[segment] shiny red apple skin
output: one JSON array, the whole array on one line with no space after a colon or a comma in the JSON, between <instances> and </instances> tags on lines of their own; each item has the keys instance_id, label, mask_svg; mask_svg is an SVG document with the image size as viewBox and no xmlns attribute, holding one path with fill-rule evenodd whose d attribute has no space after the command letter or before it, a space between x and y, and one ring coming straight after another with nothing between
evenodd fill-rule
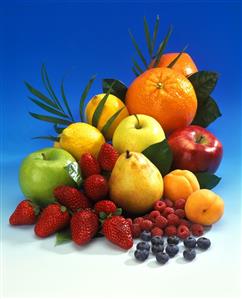
<instances>
[{"instance_id":1,"label":"shiny red apple skin","mask_svg":"<svg viewBox=\"0 0 242 299\"><path fill-rule=\"evenodd\" d=\"M197 172L205 172L214 173L218 168L222 159L223 153L223 147L220 141L210 132L202 127L194 125L192 125L175 131L168 137L168 143L172 151L173 155L173 169L186 169L196 173Z\"/></svg>"}]
</instances>

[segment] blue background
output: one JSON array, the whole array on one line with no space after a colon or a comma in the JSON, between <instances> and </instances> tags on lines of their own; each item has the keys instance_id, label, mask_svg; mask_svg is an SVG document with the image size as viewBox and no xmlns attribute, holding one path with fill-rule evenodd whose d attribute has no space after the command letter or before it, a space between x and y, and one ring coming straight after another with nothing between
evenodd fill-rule
<instances>
[{"instance_id":1,"label":"blue background","mask_svg":"<svg viewBox=\"0 0 242 299\"><path fill-rule=\"evenodd\" d=\"M174 31L167 47L166 52L179 52L185 45L190 44L187 52L191 54L200 70L209 70L216 71L221 75L213 95L220 107L223 116L208 127L224 144L224 158L217 174L223 178L219 186L215 189L225 200L225 225L232 222L237 228L240 222L241 202L241 76L241 1L201 2L183 2L174 1L166 2L120 3L111 2L93 3L81 3L77 1L70 3L51 1L6 1L6 3L1 2L0 28L1 40L0 54L1 94L1 164L2 204L1 211L5 211L6 219L22 196L18 184L17 174L21 159L31 152L51 144L50 142L30 139L35 136L52 134L51 125L35 120L28 115L28 111L41 112L26 98L29 94L24 85L23 80L29 81L33 86L44 91L41 81L40 70L42 62L46 64L49 75L56 91L58 90L63 74L68 74L65 81L66 93L77 120L80 95L89 78L94 74L99 75L88 97L101 92L101 79L107 77L120 79L128 85L134 78L131 68L131 58L136 56L128 32L129 27L144 50L145 44L143 29L143 16L146 16L150 26L154 25L155 15L160 14L160 26L159 39L163 37L169 25L173 25Z\"/></svg>"}]
</instances>

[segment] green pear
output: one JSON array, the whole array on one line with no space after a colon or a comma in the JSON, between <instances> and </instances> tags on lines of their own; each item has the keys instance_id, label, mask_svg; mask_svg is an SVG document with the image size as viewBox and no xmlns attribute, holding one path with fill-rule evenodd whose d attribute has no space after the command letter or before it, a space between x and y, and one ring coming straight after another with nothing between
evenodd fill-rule
<instances>
[{"instance_id":1,"label":"green pear","mask_svg":"<svg viewBox=\"0 0 242 299\"><path fill-rule=\"evenodd\" d=\"M160 199L163 194L163 178L156 166L141 153L128 151L120 155L112 171L109 182L110 192L110 198L120 207L129 213L139 214L145 213L153 208L154 202Z\"/></svg>"}]
</instances>

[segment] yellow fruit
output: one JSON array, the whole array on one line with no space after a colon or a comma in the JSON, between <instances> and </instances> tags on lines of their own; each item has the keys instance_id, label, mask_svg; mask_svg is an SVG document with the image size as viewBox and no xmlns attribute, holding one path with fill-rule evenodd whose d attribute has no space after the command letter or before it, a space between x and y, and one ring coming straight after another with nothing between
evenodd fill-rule
<instances>
[{"instance_id":1,"label":"yellow fruit","mask_svg":"<svg viewBox=\"0 0 242 299\"><path fill-rule=\"evenodd\" d=\"M122 108L124 108L123 109L118 116L114 121L105 135L106 140L111 140L114 132L116 128L121 121L123 119L129 115L128 111L126 107L122 101L114 95L110 94L105 104L98 122L97 128L101 131L104 126L107 122L116 112ZM87 122L92 125L92 118L95 111L98 105L105 95L106 94L98 94L93 97L88 103L85 111Z\"/></svg>"},{"instance_id":2,"label":"yellow fruit","mask_svg":"<svg viewBox=\"0 0 242 299\"><path fill-rule=\"evenodd\" d=\"M59 142L61 147L70 153L78 160L84 153L88 152L92 154L97 157L99 151L102 144L105 143L105 139L98 129L86 123L78 122L79 123L74 123L65 128L62 133Z\"/></svg>"}]
</instances>

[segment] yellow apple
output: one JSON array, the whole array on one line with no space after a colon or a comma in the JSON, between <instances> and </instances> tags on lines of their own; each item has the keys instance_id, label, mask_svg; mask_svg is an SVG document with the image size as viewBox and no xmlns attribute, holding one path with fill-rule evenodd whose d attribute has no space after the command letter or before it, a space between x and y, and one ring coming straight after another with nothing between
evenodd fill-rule
<instances>
[{"instance_id":1,"label":"yellow apple","mask_svg":"<svg viewBox=\"0 0 242 299\"><path fill-rule=\"evenodd\" d=\"M165 138L165 134L162 128L158 122L152 117L142 114L135 115L131 115L123 119L119 124L114 133L112 141L114 148L120 153L126 152L127 150L137 152L141 152L151 145L163 141Z\"/></svg>"}]
</instances>

